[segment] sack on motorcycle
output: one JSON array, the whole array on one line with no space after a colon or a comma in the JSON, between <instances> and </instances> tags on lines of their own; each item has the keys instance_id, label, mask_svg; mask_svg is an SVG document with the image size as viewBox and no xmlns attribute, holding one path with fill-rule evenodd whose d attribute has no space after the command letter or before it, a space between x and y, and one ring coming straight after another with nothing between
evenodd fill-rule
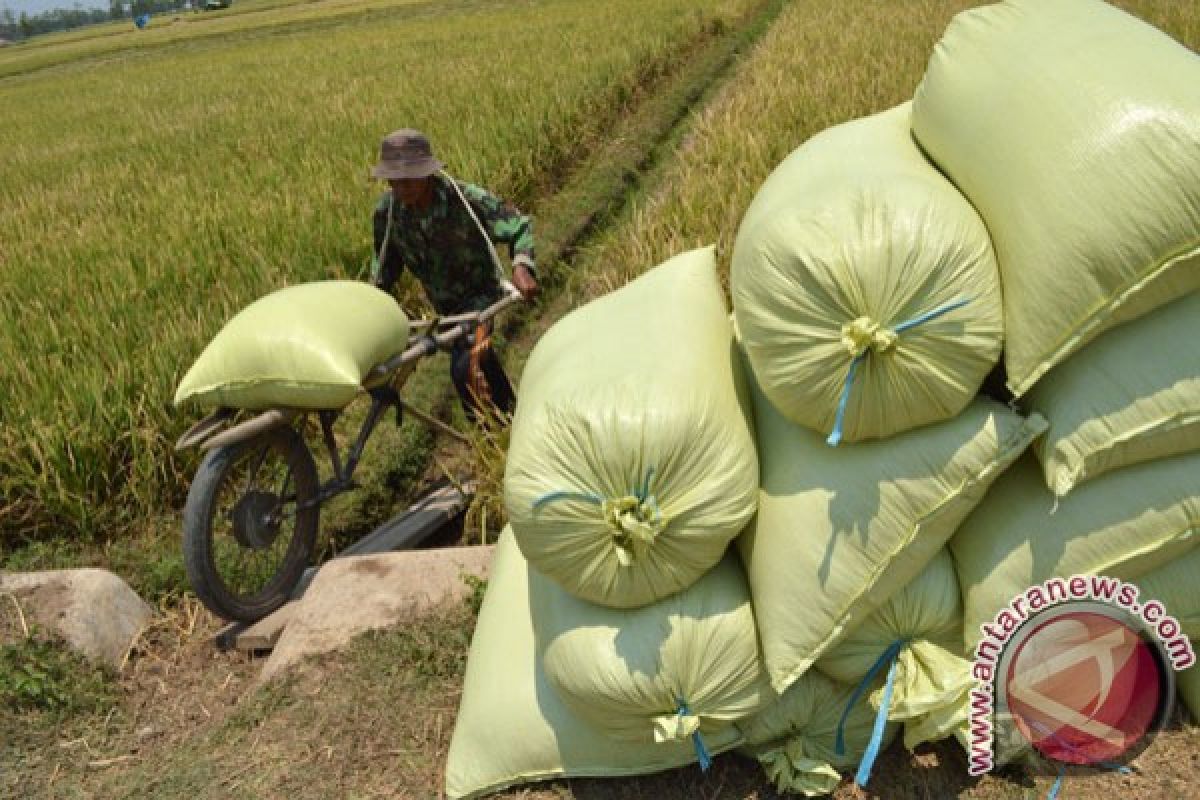
<instances>
[{"instance_id":1,"label":"sack on motorcycle","mask_svg":"<svg viewBox=\"0 0 1200 800\"><path fill-rule=\"evenodd\" d=\"M1050 427L1033 448L1042 465L1046 485L1060 497L1082 483L1117 468L1200 449L1200 349L1192 344L1200 340L1200 292L1196 292L1115 330L1108 331L1046 375L1027 395L1028 405L1046 417Z\"/></svg>"},{"instance_id":2,"label":"sack on motorcycle","mask_svg":"<svg viewBox=\"0 0 1200 800\"><path fill-rule=\"evenodd\" d=\"M736 322L757 381L776 408L791 421L831 437L831 444L882 438L954 416L969 404L1001 354L1003 330L999 276L987 229L967 200L930 164L912 140L909 103L882 113L843 124L814 136L780 164L762 185L741 222L733 252L731 282Z\"/></svg>"},{"instance_id":3,"label":"sack on motorcycle","mask_svg":"<svg viewBox=\"0 0 1200 800\"><path fill-rule=\"evenodd\" d=\"M452 800L480 797L510 786L562 777L632 776L666 770L696 762L697 754L693 741L634 743L617 739L581 720L561 701L547 679L536 647L529 590L530 569L508 528L498 540L487 589L470 648L462 695L445 768L446 796ZM732 725L703 740L713 755L737 744L742 736Z\"/></svg>"},{"instance_id":4,"label":"sack on motorcycle","mask_svg":"<svg viewBox=\"0 0 1200 800\"><path fill-rule=\"evenodd\" d=\"M1020 397L1042 376L1104 330L1133 319L1200 286L1200 57L1162 32L1111 5L1093 0L1009 0L958 14L939 41L913 101L912 124L916 140L978 210L991 233L1004 291L1005 357L1009 390Z\"/></svg>"},{"instance_id":5,"label":"sack on motorcycle","mask_svg":"<svg viewBox=\"0 0 1200 800\"><path fill-rule=\"evenodd\" d=\"M211 341L180 382L174 400L176 406L189 401L204 407L222 406L254 410L276 407L311 409L334 409L344 407L362 391L361 382L371 369L406 349L409 331L407 316L388 294L368 284L355 281L321 281L284 288L259 299L234 316Z\"/></svg>"},{"instance_id":6,"label":"sack on motorcycle","mask_svg":"<svg viewBox=\"0 0 1200 800\"><path fill-rule=\"evenodd\" d=\"M714 566L756 510L758 464L740 364L734 359L732 330L717 276L713 247L677 255L623 287L564 316L540 339L523 372L504 478L505 503L519 546L534 567L580 598L609 607L634 608L682 590Z\"/></svg>"}]
</instances>

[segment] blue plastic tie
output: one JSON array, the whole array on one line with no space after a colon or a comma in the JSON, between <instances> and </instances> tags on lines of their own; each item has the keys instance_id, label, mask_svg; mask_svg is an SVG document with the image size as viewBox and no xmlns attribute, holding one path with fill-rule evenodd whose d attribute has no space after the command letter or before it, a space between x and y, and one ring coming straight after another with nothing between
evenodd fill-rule
<instances>
[{"instance_id":1,"label":"blue plastic tie","mask_svg":"<svg viewBox=\"0 0 1200 800\"><path fill-rule=\"evenodd\" d=\"M865 786L869 780L871 771L879 753L886 727L898 664L897 655L899 651L899 646L903 644L894 642L892 646L897 649L893 655L887 678L881 703L876 715L870 740L861 761L855 777L855 783L860 786Z\"/></svg>"},{"instance_id":2,"label":"blue plastic tie","mask_svg":"<svg viewBox=\"0 0 1200 800\"><path fill-rule=\"evenodd\" d=\"M1053 732L1041 722L1035 720L1030 724L1040 733L1047 735L1068 750L1077 753L1081 752L1058 734ZM1058 777L1047 795L1047 800L1056 800L1065 776L1065 767L1059 762L1058 769ZM1109 762L1101 761L1091 764L1096 766L1123 774L1131 774L1132 770L1128 766Z\"/></svg>"},{"instance_id":3,"label":"blue plastic tie","mask_svg":"<svg viewBox=\"0 0 1200 800\"><path fill-rule=\"evenodd\" d=\"M897 656L901 648L907 643L907 639L899 639L892 642L888 647L879 657L856 687L844 710L836 728L835 753L840 756L845 755L844 736L844 725L852 709L882 667Z\"/></svg>"},{"instance_id":4,"label":"blue plastic tie","mask_svg":"<svg viewBox=\"0 0 1200 800\"><path fill-rule=\"evenodd\" d=\"M701 770L705 772L711 767L711 757L705 745L699 729L691 735L691 736ZM690 715L690 711L686 703L683 699L679 699L677 714L682 717Z\"/></svg>"},{"instance_id":5,"label":"blue plastic tie","mask_svg":"<svg viewBox=\"0 0 1200 800\"><path fill-rule=\"evenodd\" d=\"M845 413L851 389L858 365L866 357L866 350L853 359L846 377L836 413L834 428L826 440L828 445L837 446L840 442L843 435L842 431Z\"/></svg>"},{"instance_id":6,"label":"blue plastic tie","mask_svg":"<svg viewBox=\"0 0 1200 800\"><path fill-rule=\"evenodd\" d=\"M893 328L894 332L898 334L964 306L970 302L970 298L966 298L948 303L931 311L927 312L907 321L901 323Z\"/></svg>"},{"instance_id":7,"label":"blue plastic tie","mask_svg":"<svg viewBox=\"0 0 1200 800\"><path fill-rule=\"evenodd\" d=\"M1056 800L1060 791L1064 780L1065 772L1064 768L1059 764L1058 773L1055 781L1047 795L1047 800Z\"/></svg>"},{"instance_id":8,"label":"blue plastic tie","mask_svg":"<svg viewBox=\"0 0 1200 800\"><path fill-rule=\"evenodd\" d=\"M592 503L596 505L603 505L603 498L593 494L581 492L565 491L555 491L543 495L535 500L532 506L532 510L536 513L544 505L561 500L568 499L573 499Z\"/></svg>"},{"instance_id":9,"label":"blue plastic tie","mask_svg":"<svg viewBox=\"0 0 1200 800\"><path fill-rule=\"evenodd\" d=\"M842 441L844 417L850 393L857 368L859 362L865 358L871 348L867 348L855 357L850 366L843 387L836 414L834 427L827 439L827 445L836 446ZM966 298L951 302L899 324L892 329L894 333L899 334L959 308L970 302L970 298Z\"/></svg>"},{"instance_id":10,"label":"blue plastic tie","mask_svg":"<svg viewBox=\"0 0 1200 800\"><path fill-rule=\"evenodd\" d=\"M640 491L635 495L640 502L644 502L649 494L649 487L651 479L655 471L655 467L651 466L648 469Z\"/></svg>"}]
</instances>

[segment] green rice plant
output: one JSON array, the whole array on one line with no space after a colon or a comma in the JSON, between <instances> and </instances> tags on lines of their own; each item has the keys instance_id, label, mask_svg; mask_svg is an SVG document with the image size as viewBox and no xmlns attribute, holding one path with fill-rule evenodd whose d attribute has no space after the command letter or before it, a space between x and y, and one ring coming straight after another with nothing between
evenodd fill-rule
<instances>
[{"instance_id":1,"label":"green rice plant","mask_svg":"<svg viewBox=\"0 0 1200 800\"><path fill-rule=\"evenodd\" d=\"M822 0L797 0L789 5L716 98L697 114L655 191L634 204L623 220L589 249L583 271L591 277L577 290L586 298L617 288L652 266L679 252L716 242L720 267L727 281L730 254L742 215L769 172L789 153L814 134L839 123L881 111L912 98L933 48L955 13L978 4L967 0L915 0L901 5L862 0L829 3ZM1200 5L1158 0L1120 0L1114 3L1194 48L1200 47Z\"/></svg>"},{"instance_id":2,"label":"green rice plant","mask_svg":"<svg viewBox=\"0 0 1200 800\"><path fill-rule=\"evenodd\" d=\"M639 85L670 69L682 53L750 5L748 0L616 0L602 4L535 0L523 3L452 2L433 5L420 15L344 15L319 28L277 26L254 36L207 37L62 64L58 68L0 80L0 100L7 112L0 139L6 167L0 177L0 326L0 548L51 531L115 531L179 502L194 461L174 455L170 445L196 414L171 409L173 389L201 348L232 314L267 291L306 280L365 276L370 257L369 213L381 186L367 178L382 133L408 124L425 128L454 175L480 182L535 211L549 175L563 172L600 140Z\"/></svg>"}]
</instances>

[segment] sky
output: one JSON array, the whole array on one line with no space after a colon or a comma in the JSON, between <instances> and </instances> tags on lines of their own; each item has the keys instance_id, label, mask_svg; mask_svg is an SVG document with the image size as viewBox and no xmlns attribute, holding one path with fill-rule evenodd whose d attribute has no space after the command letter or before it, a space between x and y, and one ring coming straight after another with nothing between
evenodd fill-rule
<instances>
[{"instance_id":1,"label":"sky","mask_svg":"<svg viewBox=\"0 0 1200 800\"><path fill-rule=\"evenodd\" d=\"M84 9L101 8L109 8L109 0L0 0L0 10L8 8L17 16L23 11L31 15L54 9L71 9L78 5Z\"/></svg>"}]
</instances>

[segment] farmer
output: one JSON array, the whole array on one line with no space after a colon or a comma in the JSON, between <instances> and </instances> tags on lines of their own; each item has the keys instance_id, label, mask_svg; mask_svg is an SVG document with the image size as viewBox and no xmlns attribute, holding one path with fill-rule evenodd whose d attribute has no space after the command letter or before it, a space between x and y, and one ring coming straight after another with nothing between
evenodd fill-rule
<instances>
[{"instance_id":1,"label":"farmer","mask_svg":"<svg viewBox=\"0 0 1200 800\"><path fill-rule=\"evenodd\" d=\"M375 259L372 280L376 286L390 293L405 267L419 280L436 313L445 316L482 310L502 297L500 267L489 241L509 244L513 284L526 300L538 295L530 217L482 188L450 177L433 155L429 139L418 130L402 129L389 134L382 140L380 158L372 175L389 183L390 189L379 201L373 217ZM467 417L474 422L486 403L505 415L511 414L515 401L514 391L490 343L491 323L478 327L472 340L458 339L451 353L451 376Z\"/></svg>"}]
</instances>

